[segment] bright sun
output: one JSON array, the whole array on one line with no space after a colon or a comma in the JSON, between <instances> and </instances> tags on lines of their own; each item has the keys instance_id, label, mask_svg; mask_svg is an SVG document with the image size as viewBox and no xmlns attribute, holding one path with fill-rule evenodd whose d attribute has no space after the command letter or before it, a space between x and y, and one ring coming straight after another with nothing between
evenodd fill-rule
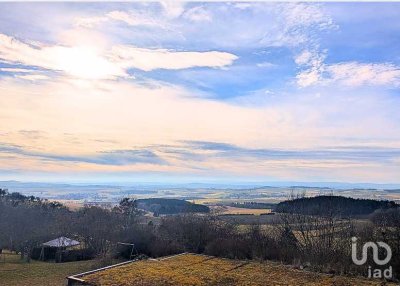
<instances>
[{"instance_id":1,"label":"bright sun","mask_svg":"<svg viewBox=\"0 0 400 286\"><path fill-rule=\"evenodd\" d=\"M95 48L87 47L57 47L52 49L51 53L57 65L58 69L74 77L84 79L110 79L116 76L124 76L126 75L123 69L117 64L110 61L106 58L101 56Z\"/></svg>"}]
</instances>

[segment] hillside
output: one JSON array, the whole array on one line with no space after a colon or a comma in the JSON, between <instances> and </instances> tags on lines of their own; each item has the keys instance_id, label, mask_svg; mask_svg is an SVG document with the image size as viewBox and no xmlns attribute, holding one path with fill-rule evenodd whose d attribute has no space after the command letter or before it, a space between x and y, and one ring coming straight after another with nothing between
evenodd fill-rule
<instances>
[{"instance_id":1,"label":"hillside","mask_svg":"<svg viewBox=\"0 0 400 286\"><path fill-rule=\"evenodd\" d=\"M333 214L345 216L366 215L370 214L379 209L386 209L398 207L394 201L382 201L366 199L357 199L339 196L316 196L318 197L303 198L299 198L292 200L281 202L275 208L276 212L287 213L297 213L311 215L326 215Z\"/></svg>"}]
</instances>

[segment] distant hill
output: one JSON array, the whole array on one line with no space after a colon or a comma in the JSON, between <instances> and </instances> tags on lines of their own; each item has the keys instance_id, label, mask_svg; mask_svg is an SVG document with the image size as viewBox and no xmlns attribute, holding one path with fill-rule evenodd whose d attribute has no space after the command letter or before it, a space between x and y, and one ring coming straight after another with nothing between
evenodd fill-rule
<instances>
[{"instance_id":1,"label":"distant hill","mask_svg":"<svg viewBox=\"0 0 400 286\"><path fill-rule=\"evenodd\" d=\"M147 199L137 199L137 205L139 209L141 209L152 212L156 215L172 214L187 213L207 213L211 210L207 206L188 202L188 201L176 199L154 198Z\"/></svg>"},{"instance_id":2,"label":"distant hill","mask_svg":"<svg viewBox=\"0 0 400 286\"><path fill-rule=\"evenodd\" d=\"M366 199L357 199L339 196L316 196L318 197L304 198L299 198L282 202L276 205L275 211L283 213L297 213L309 215L324 215L333 214L345 216L366 215L373 213L376 209L385 209L398 207L399 205L392 201L382 201Z\"/></svg>"}]
</instances>

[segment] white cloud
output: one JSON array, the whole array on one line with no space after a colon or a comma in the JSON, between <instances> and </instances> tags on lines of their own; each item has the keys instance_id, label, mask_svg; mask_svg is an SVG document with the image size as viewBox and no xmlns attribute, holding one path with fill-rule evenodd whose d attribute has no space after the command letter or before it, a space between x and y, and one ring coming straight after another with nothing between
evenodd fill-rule
<instances>
[{"instance_id":1,"label":"white cloud","mask_svg":"<svg viewBox=\"0 0 400 286\"><path fill-rule=\"evenodd\" d=\"M268 62L260 62L262 63L257 63L257 67L264 68L271 68L276 66L275 64Z\"/></svg>"},{"instance_id":2,"label":"white cloud","mask_svg":"<svg viewBox=\"0 0 400 286\"><path fill-rule=\"evenodd\" d=\"M150 71L156 69L184 69L194 67L206 67L221 68L232 64L238 57L230 53L214 51L204 52L184 52L162 49L145 49L122 45L120 46L113 47L111 53L114 59L120 61L121 65L128 67L140 69L146 71Z\"/></svg>"},{"instance_id":3,"label":"white cloud","mask_svg":"<svg viewBox=\"0 0 400 286\"><path fill-rule=\"evenodd\" d=\"M325 79L325 81L339 83L348 86L354 87L364 85L383 85L400 86L400 67L394 65L390 63L367 63L349 62L340 63L326 66L325 71L328 75Z\"/></svg>"},{"instance_id":4,"label":"white cloud","mask_svg":"<svg viewBox=\"0 0 400 286\"><path fill-rule=\"evenodd\" d=\"M0 33L0 58L9 63L26 65L39 67L59 72L63 72L73 77L85 79L110 79L128 76L127 69L131 68L135 68L147 71L158 69L182 69L194 67L207 67L220 68L231 64L238 57L229 53L215 51L203 52L179 52L171 50L159 49L143 49L125 45L115 46L108 50L98 50L98 47L92 46L47 46L39 43L34 46L22 42L6 35Z\"/></svg>"},{"instance_id":5,"label":"white cloud","mask_svg":"<svg viewBox=\"0 0 400 286\"><path fill-rule=\"evenodd\" d=\"M123 22L131 26L139 26L143 25L152 26L162 26L158 21L147 15L146 15L132 11L128 12L120 11L115 10L117 11L112 11L108 13L106 15L109 19Z\"/></svg>"},{"instance_id":6,"label":"white cloud","mask_svg":"<svg viewBox=\"0 0 400 286\"><path fill-rule=\"evenodd\" d=\"M317 83L320 79L321 77L319 71L314 69L309 69L311 70L307 70L300 73L296 76L297 82L297 84L301 87L305 87L310 86Z\"/></svg>"},{"instance_id":7,"label":"white cloud","mask_svg":"<svg viewBox=\"0 0 400 286\"><path fill-rule=\"evenodd\" d=\"M75 21L75 25L78 27L88 28L92 28L100 24L109 20L109 18L105 16L101 16L103 17L81 17L76 19Z\"/></svg>"},{"instance_id":8,"label":"white cloud","mask_svg":"<svg viewBox=\"0 0 400 286\"><path fill-rule=\"evenodd\" d=\"M321 63L315 65L311 64L309 69L301 71L297 76L297 83L302 87L318 84L324 85L331 84L337 84L350 87L369 86L393 86L397 87L400 86L400 67L390 63L370 63L348 62L338 63L329 65Z\"/></svg>"},{"instance_id":9,"label":"white cloud","mask_svg":"<svg viewBox=\"0 0 400 286\"><path fill-rule=\"evenodd\" d=\"M322 51L320 51L317 49L306 49L303 51L294 58L296 64L300 66L310 67L316 69L321 68L324 64L324 59L325 61L327 51L326 50Z\"/></svg>"},{"instance_id":10,"label":"white cloud","mask_svg":"<svg viewBox=\"0 0 400 286\"><path fill-rule=\"evenodd\" d=\"M30 73L33 71L29 69L17 68L0 68L0 71L12 73Z\"/></svg>"},{"instance_id":11,"label":"white cloud","mask_svg":"<svg viewBox=\"0 0 400 286\"><path fill-rule=\"evenodd\" d=\"M337 27L330 16L325 12L322 6L314 3L284 3L278 5L275 11L279 16L276 22L278 22L280 26L280 36L276 40L276 45L282 45L294 47L304 45L316 46L315 32L318 31L334 29Z\"/></svg>"},{"instance_id":12,"label":"white cloud","mask_svg":"<svg viewBox=\"0 0 400 286\"><path fill-rule=\"evenodd\" d=\"M109 78L113 78L117 76L126 76L125 70L112 63L103 57L94 49L85 47L48 46L41 44L29 45L6 35L0 33L0 58L10 63L39 67L51 70L64 72L70 76L88 79Z\"/></svg>"},{"instance_id":13,"label":"white cloud","mask_svg":"<svg viewBox=\"0 0 400 286\"><path fill-rule=\"evenodd\" d=\"M166 43L169 47L176 45L183 47L198 45L203 49L211 46L220 49L230 47L259 47L282 46L301 48L315 41L315 35L321 31L336 27L328 14L324 11L323 6L312 3L223 3L190 4L186 6L185 2L165 1L155 5L136 6L134 10L116 10L92 17L80 18L75 23L81 27L92 28L105 22L120 21L128 25L136 27L141 25L151 28L152 32L145 33L140 30L125 31L107 26L106 28L124 36L135 39L135 44L141 47L143 43L151 43L151 45L159 47ZM192 22L188 25L187 20Z\"/></svg>"},{"instance_id":14,"label":"white cloud","mask_svg":"<svg viewBox=\"0 0 400 286\"><path fill-rule=\"evenodd\" d=\"M315 26L321 29L330 29L337 26L333 22L332 18L322 9L321 5L317 5L312 3L291 3L282 5L282 13L285 19L285 21L288 27L311 26Z\"/></svg>"},{"instance_id":15,"label":"white cloud","mask_svg":"<svg viewBox=\"0 0 400 286\"><path fill-rule=\"evenodd\" d=\"M378 146L389 147L383 138L388 138L398 147L399 130L396 106L398 100L383 96L379 99L373 94L364 96L359 101L355 95L351 104L328 89L322 89L320 98L305 98L295 93L286 102L284 96L277 96L273 104L261 104L254 107L235 105L191 96L194 92L169 85L149 88L122 81L101 81L87 87L71 85L59 79L21 85L20 81L9 77L0 79L0 116L3 120L5 140L11 144L20 145L37 152L79 157L86 154L96 155L96 151L126 150L136 146L156 146L160 144L173 144L187 140L196 140L228 143L251 149L298 149L311 150L339 144L345 146L359 142L365 143L367 138L373 138ZM365 175L369 169L364 161L355 162L331 160L308 161L290 158L284 160L259 158L246 161L235 158L215 157L202 162L187 160L183 161L171 154L161 153L155 149L156 154L168 161L171 165L159 166L140 164L113 166L80 162L59 162L19 157L14 160L1 160L0 167L52 172L113 172L127 172L162 171L174 173L191 172L195 168L203 168L208 175L217 172L236 172L240 177L245 174L265 176L266 173L289 177L302 172L314 175L320 171L327 180L335 171L339 179L353 171L360 172L356 179L376 178L377 174L389 180L398 175L398 166L377 160L373 165L378 172ZM30 141L20 135L20 130L36 130L46 132L46 136ZM96 142L93 138L102 138L113 143ZM339 165L343 173L336 172ZM70 118L72 113L77 120ZM344 138L356 138L349 141Z\"/></svg>"},{"instance_id":16,"label":"white cloud","mask_svg":"<svg viewBox=\"0 0 400 286\"><path fill-rule=\"evenodd\" d=\"M252 8L252 4L251 3L247 3L243 2L241 3L234 3L234 7L242 10L248 9Z\"/></svg>"},{"instance_id":17,"label":"white cloud","mask_svg":"<svg viewBox=\"0 0 400 286\"><path fill-rule=\"evenodd\" d=\"M184 18L186 18L192 21L197 22L210 22L212 21L212 17L211 13L204 8L205 7L197 6L199 7L195 7L188 10L184 13Z\"/></svg>"},{"instance_id":18,"label":"white cloud","mask_svg":"<svg viewBox=\"0 0 400 286\"><path fill-rule=\"evenodd\" d=\"M164 9L164 11L167 17L172 18L176 18L180 16L185 10L185 7L186 3L182 1L161 1L160 3Z\"/></svg>"},{"instance_id":19,"label":"white cloud","mask_svg":"<svg viewBox=\"0 0 400 286\"><path fill-rule=\"evenodd\" d=\"M317 83L321 78L324 66L325 54L320 52L317 50L308 50L306 49L296 56L294 60L296 64L302 67L306 67L306 70L301 71L296 77L298 85L301 87L306 87Z\"/></svg>"},{"instance_id":20,"label":"white cloud","mask_svg":"<svg viewBox=\"0 0 400 286\"><path fill-rule=\"evenodd\" d=\"M15 77L31 81L46 80L51 79L48 76L39 74L29 74L25 75L18 75Z\"/></svg>"},{"instance_id":21,"label":"white cloud","mask_svg":"<svg viewBox=\"0 0 400 286\"><path fill-rule=\"evenodd\" d=\"M125 11L115 10L105 14L104 16L82 17L75 19L75 26L79 27L88 28L93 28L100 24L111 21L119 21L124 23L130 26L163 26L163 24L149 15L135 11L131 11L127 12Z\"/></svg>"}]
</instances>

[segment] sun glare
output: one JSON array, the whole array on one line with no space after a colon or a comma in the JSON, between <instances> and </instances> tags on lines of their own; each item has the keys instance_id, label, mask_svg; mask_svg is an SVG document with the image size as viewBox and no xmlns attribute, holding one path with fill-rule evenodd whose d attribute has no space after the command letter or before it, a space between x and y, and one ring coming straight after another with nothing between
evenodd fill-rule
<instances>
[{"instance_id":1,"label":"sun glare","mask_svg":"<svg viewBox=\"0 0 400 286\"><path fill-rule=\"evenodd\" d=\"M59 47L54 50L54 57L60 70L74 77L84 79L109 79L113 78L117 75L124 76L125 74L124 70L117 65L111 62L99 55L95 48L87 47L73 47L69 48L65 47Z\"/></svg>"}]
</instances>

